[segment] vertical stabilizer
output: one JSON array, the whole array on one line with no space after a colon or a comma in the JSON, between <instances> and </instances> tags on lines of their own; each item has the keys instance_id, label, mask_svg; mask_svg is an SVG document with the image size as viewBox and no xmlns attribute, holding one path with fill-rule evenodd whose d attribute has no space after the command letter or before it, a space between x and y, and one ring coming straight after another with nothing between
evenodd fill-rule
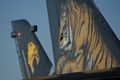
<instances>
[{"instance_id":1,"label":"vertical stabilizer","mask_svg":"<svg viewBox=\"0 0 120 80\"><path fill-rule=\"evenodd\" d=\"M11 36L15 39L15 42L16 46L19 59L22 75L24 79L29 79L41 77L46 76L48 76L52 65L50 61L43 48L34 32L37 31L37 26L31 26L26 20L22 19L23 20L18 20L12 21L12 27L13 31Z\"/></svg>"}]
</instances>

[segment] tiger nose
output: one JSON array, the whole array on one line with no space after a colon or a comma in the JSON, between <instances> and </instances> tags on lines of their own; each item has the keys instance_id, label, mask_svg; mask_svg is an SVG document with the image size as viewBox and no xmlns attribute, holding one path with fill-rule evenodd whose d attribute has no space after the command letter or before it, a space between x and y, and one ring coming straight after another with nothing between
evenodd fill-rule
<instances>
[{"instance_id":1,"label":"tiger nose","mask_svg":"<svg viewBox=\"0 0 120 80\"><path fill-rule=\"evenodd\" d=\"M60 38L60 41L62 41L63 37L62 35Z\"/></svg>"},{"instance_id":2,"label":"tiger nose","mask_svg":"<svg viewBox=\"0 0 120 80\"><path fill-rule=\"evenodd\" d=\"M60 35L60 40L58 41L62 41L63 37L63 34Z\"/></svg>"}]
</instances>

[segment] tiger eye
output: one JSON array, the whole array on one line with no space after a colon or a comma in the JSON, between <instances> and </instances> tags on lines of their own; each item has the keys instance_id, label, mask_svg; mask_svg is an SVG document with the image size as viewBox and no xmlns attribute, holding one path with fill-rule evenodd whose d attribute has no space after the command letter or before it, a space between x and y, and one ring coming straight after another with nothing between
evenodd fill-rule
<instances>
[{"instance_id":1,"label":"tiger eye","mask_svg":"<svg viewBox=\"0 0 120 80\"><path fill-rule=\"evenodd\" d=\"M64 32L65 36L67 34L67 30L65 30Z\"/></svg>"}]
</instances>

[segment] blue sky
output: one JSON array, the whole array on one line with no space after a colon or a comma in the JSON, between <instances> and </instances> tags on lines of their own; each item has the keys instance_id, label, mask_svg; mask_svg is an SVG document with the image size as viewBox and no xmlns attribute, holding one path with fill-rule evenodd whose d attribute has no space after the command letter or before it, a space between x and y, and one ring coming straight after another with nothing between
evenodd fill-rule
<instances>
[{"instance_id":1,"label":"blue sky","mask_svg":"<svg viewBox=\"0 0 120 80\"><path fill-rule=\"evenodd\" d=\"M52 49L50 33L49 26L47 10L46 5L46 0L0 0L0 36L0 72L0 79L3 80L21 80L22 78L19 65L18 58L15 45L14 39L10 38L12 30L11 25L11 20L21 19L25 19L29 21L31 25L38 25L38 30L37 35L46 52L53 63L54 63L53 57L53 53ZM115 33L120 40L120 14L120 0L95 0L95 2L98 7Z\"/></svg>"}]
</instances>

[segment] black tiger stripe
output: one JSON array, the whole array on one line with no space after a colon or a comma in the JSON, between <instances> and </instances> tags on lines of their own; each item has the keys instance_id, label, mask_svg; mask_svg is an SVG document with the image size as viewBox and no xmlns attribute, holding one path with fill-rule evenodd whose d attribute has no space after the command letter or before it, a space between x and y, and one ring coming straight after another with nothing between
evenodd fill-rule
<instances>
[{"instance_id":1,"label":"black tiger stripe","mask_svg":"<svg viewBox=\"0 0 120 80\"><path fill-rule=\"evenodd\" d=\"M87 33L87 38L86 38L87 45L88 45L88 39L90 34L90 24L91 24L91 20L90 20L91 19L90 16L88 16L88 24L87 24L88 25L88 33ZM89 9L87 14L90 14ZM87 47L88 47L88 46Z\"/></svg>"},{"instance_id":2,"label":"black tiger stripe","mask_svg":"<svg viewBox=\"0 0 120 80\"><path fill-rule=\"evenodd\" d=\"M112 67L113 61L113 57L111 55L111 62L110 69Z\"/></svg>"},{"instance_id":3,"label":"black tiger stripe","mask_svg":"<svg viewBox=\"0 0 120 80\"><path fill-rule=\"evenodd\" d=\"M78 61L77 65L79 65L79 63L80 63L82 58L84 55L83 53L82 55L80 54L79 53L76 58L76 59L80 56L78 55L81 55L81 56L80 59Z\"/></svg>"},{"instance_id":4,"label":"black tiger stripe","mask_svg":"<svg viewBox=\"0 0 120 80\"><path fill-rule=\"evenodd\" d=\"M100 56L102 50L103 44L104 43L100 43L102 44L100 49L98 53L97 54L94 64L95 67L96 64L98 60L99 63L98 59Z\"/></svg>"},{"instance_id":5,"label":"black tiger stripe","mask_svg":"<svg viewBox=\"0 0 120 80\"><path fill-rule=\"evenodd\" d=\"M105 57L106 55L105 60L105 68L107 68L107 63L108 57L107 59L108 53L108 52L107 50Z\"/></svg>"},{"instance_id":6,"label":"black tiger stripe","mask_svg":"<svg viewBox=\"0 0 120 80\"><path fill-rule=\"evenodd\" d=\"M98 63L99 64L100 64L103 58L104 54L104 47L102 47L102 52L101 53L102 55Z\"/></svg>"},{"instance_id":7,"label":"black tiger stripe","mask_svg":"<svg viewBox=\"0 0 120 80\"><path fill-rule=\"evenodd\" d=\"M94 41L96 41L94 45L94 49L95 48L97 47L99 43L100 37L99 35L96 35L96 40Z\"/></svg>"}]
</instances>

